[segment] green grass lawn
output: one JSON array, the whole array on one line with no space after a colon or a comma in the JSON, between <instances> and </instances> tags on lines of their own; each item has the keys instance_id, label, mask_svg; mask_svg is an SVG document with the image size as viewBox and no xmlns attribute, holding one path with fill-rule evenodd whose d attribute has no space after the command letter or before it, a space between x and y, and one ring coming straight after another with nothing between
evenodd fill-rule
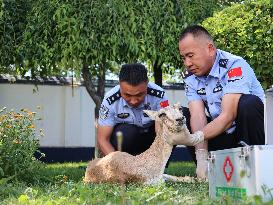
<instances>
[{"instance_id":1,"label":"green grass lawn","mask_svg":"<svg viewBox=\"0 0 273 205\"><path fill-rule=\"evenodd\" d=\"M65 163L61 164L49 164L44 168L31 180L22 182L18 181L13 181L8 183L0 184L0 204L44 204L48 205L65 204L108 204L106 205L115 204L195 204L262 204L259 198L250 198L239 201L234 201L228 198L224 199L212 200L208 197L208 183L204 182L182 183L166 183L155 186L147 186L136 184L131 184L124 186L113 184L107 184L87 185L83 184L82 179L84 175L86 163ZM194 176L195 168L194 164L189 162L172 162L166 170L166 173L178 176ZM273 200L272 202L267 204L273 204Z\"/></svg>"}]
</instances>

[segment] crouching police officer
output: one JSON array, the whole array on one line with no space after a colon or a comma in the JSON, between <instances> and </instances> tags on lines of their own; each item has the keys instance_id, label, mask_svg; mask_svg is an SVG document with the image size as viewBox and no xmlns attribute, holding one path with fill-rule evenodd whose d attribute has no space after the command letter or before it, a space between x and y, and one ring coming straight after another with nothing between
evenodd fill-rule
<instances>
[{"instance_id":1,"label":"crouching police officer","mask_svg":"<svg viewBox=\"0 0 273 205\"><path fill-rule=\"evenodd\" d=\"M183 113L187 119L187 126L192 133L190 136L188 135L176 143L196 147L188 147L192 155L197 162L197 168L196 172L198 177L202 178L206 178L207 165L206 158L209 151L233 148L240 146L238 142L243 141L250 145L261 145L265 143L264 126L264 92L260 83L257 79L253 70L247 62L243 58L221 50L216 48L212 37L206 29L197 25L186 28L182 33L179 40L179 49L185 66L190 74L185 78L186 90L186 94L188 101L188 109L183 109Z\"/></svg>"},{"instance_id":2,"label":"crouching police officer","mask_svg":"<svg viewBox=\"0 0 273 205\"><path fill-rule=\"evenodd\" d=\"M168 106L168 101L162 88L153 83L148 82L147 71L144 65L140 64L126 64L122 66L119 75L119 85L116 86L109 91L104 98L100 109L97 134L99 148L102 154L106 155L114 151L118 150L117 134L118 130L122 132L123 136L121 149L125 152L135 155L139 154L148 149L153 142L156 134L155 131L155 124L142 110L158 110L162 107Z\"/></svg>"}]
</instances>

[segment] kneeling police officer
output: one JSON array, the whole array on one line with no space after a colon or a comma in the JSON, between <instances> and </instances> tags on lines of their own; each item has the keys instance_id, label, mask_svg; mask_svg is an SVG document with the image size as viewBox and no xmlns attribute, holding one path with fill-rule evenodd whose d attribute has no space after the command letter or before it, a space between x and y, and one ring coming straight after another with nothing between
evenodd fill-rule
<instances>
[{"instance_id":1,"label":"kneeling police officer","mask_svg":"<svg viewBox=\"0 0 273 205\"><path fill-rule=\"evenodd\" d=\"M155 124L142 110L158 110L162 107L168 106L168 101L165 95L165 91L159 86L148 81L147 71L144 65L136 63L137 64L126 64L122 66L119 75L119 84L106 93L100 108L97 135L99 148L103 155L105 155L118 150L117 132L121 131L123 135L121 150L130 154L136 155L141 153L148 149L153 142L156 134L155 131Z\"/></svg>"}]
</instances>

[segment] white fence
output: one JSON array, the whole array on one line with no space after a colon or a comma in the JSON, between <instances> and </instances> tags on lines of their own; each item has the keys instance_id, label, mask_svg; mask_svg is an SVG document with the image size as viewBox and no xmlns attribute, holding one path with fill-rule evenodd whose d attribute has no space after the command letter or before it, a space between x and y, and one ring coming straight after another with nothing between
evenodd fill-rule
<instances>
[{"instance_id":1,"label":"white fence","mask_svg":"<svg viewBox=\"0 0 273 205\"><path fill-rule=\"evenodd\" d=\"M266 95L265 115L265 127L266 143L269 144L273 144L273 86L271 89L267 90Z\"/></svg>"},{"instance_id":2,"label":"white fence","mask_svg":"<svg viewBox=\"0 0 273 205\"><path fill-rule=\"evenodd\" d=\"M94 109L95 105L86 90L84 86L76 86L72 88L70 85L38 85L36 86L32 84L18 84L0 83L0 108L4 107L18 111L22 108L26 108L32 111L37 112L37 116L42 118L42 120L36 122L37 131L42 128L44 131L45 137L40 139L40 147L94 147L95 143ZM184 94L184 90L165 90L171 104L178 102L185 106L187 103ZM41 109L36 109L38 105ZM111 88L107 88L108 91Z\"/></svg>"},{"instance_id":3,"label":"white fence","mask_svg":"<svg viewBox=\"0 0 273 205\"><path fill-rule=\"evenodd\" d=\"M95 143L94 109L95 105L86 90L84 86L76 86L72 88L70 85L46 85L18 84L0 83L0 108L5 107L17 111L24 108L37 112L37 116L42 118L42 120L36 122L37 131L42 128L44 131L45 137L40 139L40 147L94 147ZM265 126L266 138L268 144L273 144L273 91L272 89L266 92ZM184 90L166 90L166 94L169 98L170 104L180 102L183 106L187 106ZM38 105L41 109L36 109ZM107 88L108 91L111 88Z\"/></svg>"}]
</instances>

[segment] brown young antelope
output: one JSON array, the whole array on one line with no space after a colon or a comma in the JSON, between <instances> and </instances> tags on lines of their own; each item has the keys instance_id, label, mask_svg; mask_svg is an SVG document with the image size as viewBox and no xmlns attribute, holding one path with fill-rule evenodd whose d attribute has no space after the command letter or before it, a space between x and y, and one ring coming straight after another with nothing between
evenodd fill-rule
<instances>
[{"instance_id":1,"label":"brown young antelope","mask_svg":"<svg viewBox=\"0 0 273 205\"><path fill-rule=\"evenodd\" d=\"M167 142L171 142L172 137L177 138L177 135L183 135L186 129L185 118L183 115L181 107L179 104L174 104L176 105L163 108L158 111L152 111L148 110L144 111L151 119L155 120L157 134L152 146L144 152L136 156L133 156L125 152L117 151L111 153L102 158L100 158L90 161L86 169L84 182L89 183L100 183L105 182L122 183L122 184L131 182L149 184L155 184L163 181L163 177L164 169L172 151L173 145ZM168 175L164 175L164 178L172 180Z\"/></svg>"}]
</instances>

